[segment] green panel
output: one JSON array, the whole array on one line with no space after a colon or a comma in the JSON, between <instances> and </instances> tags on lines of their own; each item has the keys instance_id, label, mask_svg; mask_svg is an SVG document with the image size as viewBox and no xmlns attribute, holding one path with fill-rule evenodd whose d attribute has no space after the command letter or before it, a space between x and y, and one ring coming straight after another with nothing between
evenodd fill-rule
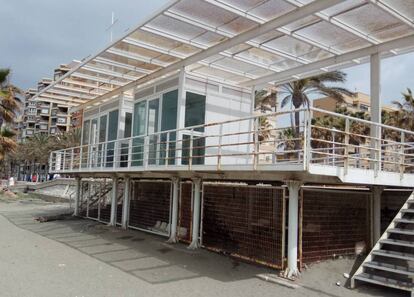
<instances>
[{"instance_id":1,"label":"green panel","mask_svg":"<svg viewBox=\"0 0 414 297\"><path fill-rule=\"evenodd\" d=\"M125 115L125 123L124 138L127 138L131 137L132 125L132 113L126 112Z\"/></svg>"},{"instance_id":2,"label":"green panel","mask_svg":"<svg viewBox=\"0 0 414 297\"><path fill-rule=\"evenodd\" d=\"M88 120L83 122L83 132L82 145L86 145L89 144L90 130L90 121Z\"/></svg>"},{"instance_id":3,"label":"green panel","mask_svg":"<svg viewBox=\"0 0 414 297\"><path fill-rule=\"evenodd\" d=\"M108 141L112 141L117 139L118 129L119 113L118 109L113 111L109 112L108 125ZM112 167L114 164L115 142L112 142L107 144L107 146L106 167Z\"/></svg>"},{"instance_id":4,"label":"green panel","mask_svg":"<svg viewBox=\"0 0 414 297\"><path fill-rule=\"evenodd\" d=\"M205 116L206 100L206 96L188 92L186 94L185 117L185 127L188 127L205 124ZM204 127L195 129L195 131L204 132Z\"/></svg>"},{"instance_id":5,"label":"green panel","mask_svg":"<svg viewBox=\"0 0 414 297\"><path fill-rule=\"evenodd\" d=\"M133 136L138 136L143 135L145 134L146 120L146 101L141 101L143 102L139 102L134 105L134 111L133 132Z\"/></svg>"},{"instance_id":6,"label":"green panel","mask_svg":"<svg viewBox=\"0 0 414 297\"><path fill-rule=\"evenodd\" d=\"M161 130L161 131L172 130L176 129L177 125L177 110L178 94L178 90L176 90L167 93L163 95L162 109Z\"/></svg>"},{"instance_id":7,"label":"green panel","mask_svg":"<svg viewBox=\"0 0 414 297\"><path fill-rule=\"evenodd\" d=\"M162 108L161 131L173 130L177 128L177 117L178 95L178 90L174 90L163 95ZM168 155L169 159L168 164L172 165L175 164L176 146L175 140L176 140L176 132L171 132L169 136L169 140L168 144L167 143L168 136L167 133L161 135L160 153L160 157L159 164L164 166L167 153L167 145L168 145Z\"/></svg>"},{"instance_id":8,"label":"green panel","mask_svg":"<svg viewBox=\"0 0 414 297\"><path fill-rule=\"evenodd\" d=\"M106 140L107 122L107 115L104 115L100 117L99 137L99 142L105 142Z\"/></svg>"},{"instance_id":9,"label":"green panel","mask_svg":"<svg viewBox=\"0 0 414 297\"><path fill-rule=\"evenodd\" d=\"M118 120L119 112L118 110L114 110L114 111L109 112L108 135L108 141L116 140L117 138L118 127L118 123L119 119Z\"/></svg>"},{"instance_id":10,"label":"green panel","mask_svg":"<svg viewBox=\"0 0 414 297\"><path fill-rule=\"evenodd\" d=\"M202 165L204 164L205 148L205 137L194 137L193 140L192 161L192 165ZM182 165L188 165L189 163L190 150L191 136L189 135L183 135L183 139L182 160Z\"/></svg>"}]
</instances>

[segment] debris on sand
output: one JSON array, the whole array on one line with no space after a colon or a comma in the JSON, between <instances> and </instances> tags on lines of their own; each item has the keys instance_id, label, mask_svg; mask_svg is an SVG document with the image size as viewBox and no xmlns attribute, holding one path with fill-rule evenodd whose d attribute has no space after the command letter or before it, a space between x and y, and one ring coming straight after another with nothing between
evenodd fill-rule
<instances>
[{"instance_id":1,"label":"debris on sand","mask_svg":"<svg viewBox=\"0 0 414 297\"><path fill-rule=\"evenodd\" d=\"M52 221L65 220L72 218L72 215L70 214L57 214L59 215L54 215L46 216L48 215L36 217L33 219L41 223L48 222Z\"/></svg>"}]
</instances>

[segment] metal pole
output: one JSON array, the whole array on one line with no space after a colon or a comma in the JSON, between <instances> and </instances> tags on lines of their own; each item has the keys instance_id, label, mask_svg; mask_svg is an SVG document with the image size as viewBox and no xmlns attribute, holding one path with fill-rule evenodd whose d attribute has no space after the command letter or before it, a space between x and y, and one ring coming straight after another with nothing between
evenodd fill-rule
<instances>
[{"instance_id":1,"label":"metal pole","mask_svg":"<svg viewBox=\"0 0 414 297\"><path fill-rule=\"evenodd\" d=\"M76 177L76 193L74 207L74 216L79 216L79 206L81 191L81 177Z\"/></svg>"},{"instance_id":2,"label":"metal pole","mask_svg":"<svg viewBox=\"0 0 414 297\"><path fill-rule=\"evenodd\" d=\"M125 177L124 182L125 183L124 194L123 208L122 215L122 228L127 230L129 218L130 200L130 177Z\"/></svg>"},{"instance_id":3,"label":"metal pole","mask_svg":"<svg viewBox=\"0 0 414 297\"><path fill-rule=\"evenodd\" d=\"M297 263L298 261L298 231L299 227L298 222L299 206L299 191L302 184L300 181L286 181L289 191L289 206L288 229L288 267L284 274L288 277L294 277L300 275Z\"/></svg>"},{"instance_id":4,"label":"metal pole","mask_svg":"<svg viewBox=\"0 0 414 297\"><path fill-rule=\"evenodd\" d=\"M118 183L118 179L115 175L112 180L113 186L112 185L111 209L110 222L110 226L116 226L117 207L117 201Z\"/></svg>"},{"instance_id":5,"label":"metal pole","mask_svg":"<svg viewBox=\"0 0 414 297\"><path fill-rule=\"evenodd\" d=\"M175 177L172 180L173 191L172 194L172 213L171 228L170 237L168 241L170 243L175 243L178 241L177 238L177 231L178 219L179 189L180 183L179 178Z\"/></svg>"},{"instance_id":6,"label":"metal pole","mask_svg":"<svg viewBox=\"0 0 414 297\"><path fill-rule=\"evenodd\" d=\"M200 220L201 198L201 179L199 178L195 178L194 180L193 178L194 189L194 193L193 212L192 233L192 241L188 248L191 249L195 249L199 248L200 244L199 242Z\"/></svg>"}]
</instances>

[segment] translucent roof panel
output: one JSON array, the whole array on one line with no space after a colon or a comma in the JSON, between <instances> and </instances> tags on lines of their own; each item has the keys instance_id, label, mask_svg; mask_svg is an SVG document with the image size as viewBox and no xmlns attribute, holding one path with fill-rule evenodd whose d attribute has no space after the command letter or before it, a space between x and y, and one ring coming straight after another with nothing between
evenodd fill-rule
<instances>
[{"instance_id":1,"label":"translucent roof panel","mask_svg":"<svg viewBox=\"0 0 414 297\"><path fill-rule=\"evenodd\" d=\"M328 1L296 0L174 0L106 48L82 62L76 62L68 73L40 92L56 95L63 102L100 102L113 96L178 72L185 67L186 72L244 87L257 83L274 83L279 79L284 81L307 75L367 62L369 54L385 45L384 57L414 50L414 1L396 0L384 0L368 1L364 0ZM352 52L349 60L343 59Z\"/></svg>"}]
</instances>

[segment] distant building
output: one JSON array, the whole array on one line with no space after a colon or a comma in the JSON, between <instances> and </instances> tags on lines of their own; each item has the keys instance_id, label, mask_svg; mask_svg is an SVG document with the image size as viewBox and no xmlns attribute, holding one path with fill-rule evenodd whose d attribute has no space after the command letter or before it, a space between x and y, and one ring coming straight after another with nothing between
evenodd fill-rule
<instances>
[{"instance_id":1,"label":"distant building","mask_svg":"<svg viewBox=\"0 0 414 297\"><path fill-rule=\"evenodd\" d=\"M357 92L355 97L345 96L344 101L342 103L331 97L324 97L313 101L313 107L325 110L332 112L336 112L337 108L346 108L349 112L353 113L360 112L364 112L369 113L371 106L371 101L370 96L361 92ZM382 109L389 112L396 111L396 108L389 106L383 106ZM314 111L314 116L317 117L321 116L323 114Z\"/></svg>"},{"instance_id":2,"label":"distant building","mask_svg":"<svg viewBox=\"0 0 414 297\"><path fill-rule=\"evenodd\" d=\"M54 72L54 80L45 78L38 82L37 88L32 88L26 91L23 110L20 121L18 118L16 127L17 129L18 141L22 142L26 139L40 134L47 135L53 135L59 133L68 131L71 125L69 109L69 106L63 103L54 100L53 95L43 95L41 100L34 100L33 98L41 91L48 87L53 81L58 79L71 69L65 65L60 65Z\"/></svg>"}]
</instances>

